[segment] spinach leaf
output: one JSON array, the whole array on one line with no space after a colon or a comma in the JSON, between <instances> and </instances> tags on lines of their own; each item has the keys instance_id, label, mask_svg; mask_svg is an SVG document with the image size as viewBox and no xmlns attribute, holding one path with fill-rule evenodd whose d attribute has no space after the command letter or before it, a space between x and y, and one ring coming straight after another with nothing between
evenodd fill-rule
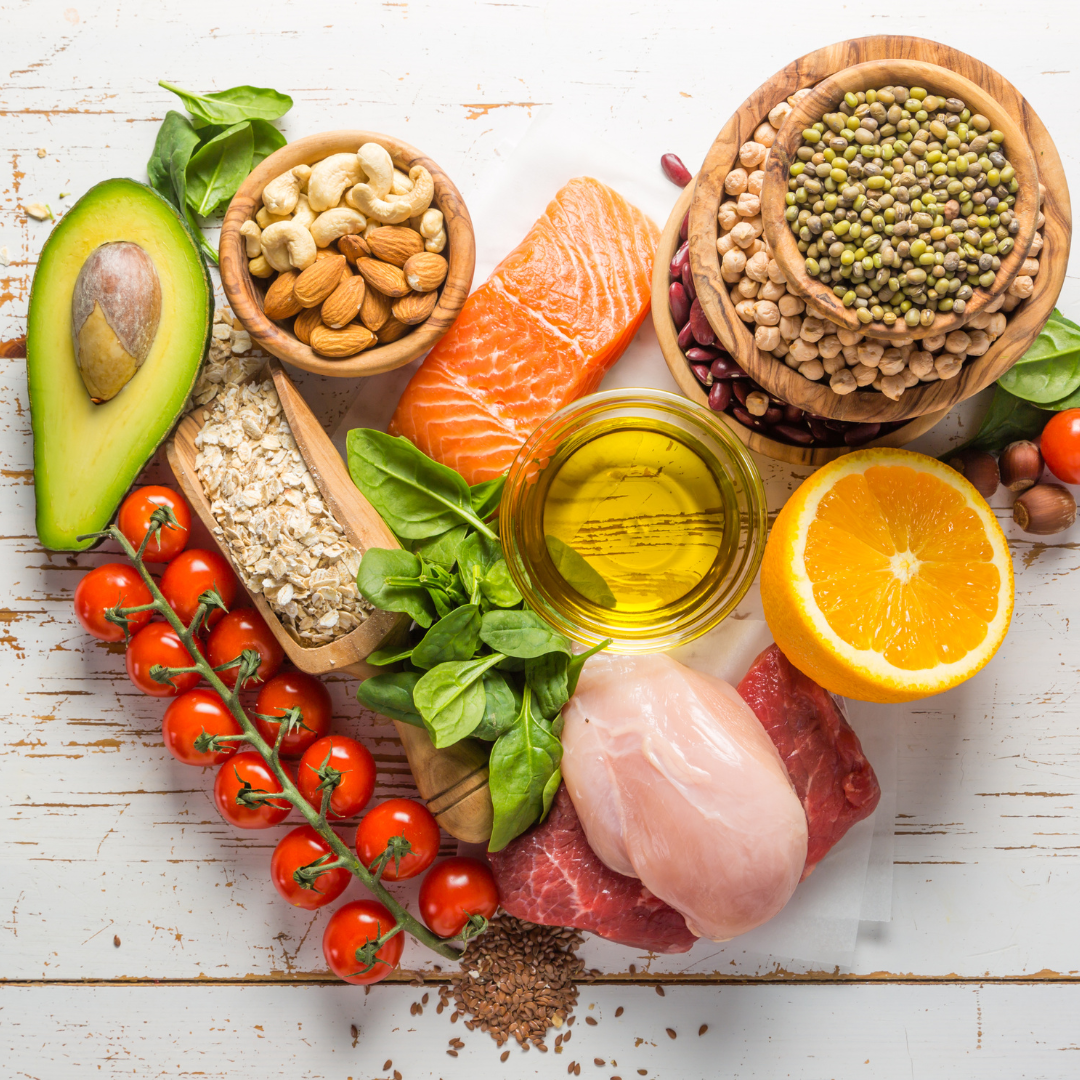
<instances>
[{"instance_id":1,"label":"spinach leaf","mask_svg":"<svg viewBox=\"0 0 1080 1080\"><path fill-rule=\"evenodd\" d=\"M536 717L531 692L526 692L515 725L494 744L489 762L489 783L495 816L488 851L498 851L546 813L558 785L557 775L562 757L562 747L545 722Z\"/></svg>"},{"instance_id":2,"label":"spinach leaf","mask_svg":"<svg viewBox=\"0 0 1080 1080\"><path fill-rule=\"evenodd\" d=\"M557 768L552 774L544 788L542 798L542 813L537 821L542 823L545 820L551 808L557 790L562 780L561 769ZM556 738L560 735L555 732Z\"/></svg>"},{"instance_id":3,"label":"spinach leaf","mask_svg":"<svg viewBox=\"0 0 1080 1080\"><path fill-rule=\"evenodd\" d=\"M469 526L462 524L431 537L424 538L411 546L414 551L430 562L450 571L455 565L461 545L469 531Z\"/></svg>"},{"instance_id":4,"label":"spinach leaf","mask_svg":"<svg viewBox=\"0 0 1080 1080\"><path fill-rule=\"evenodd\" d=\"M252 168L254 168L274 152L287 144L285 136L276 128L265 120L256 118L250 121L253 138L253 151Z\"/></svg>"},{"instance_id":5,"label":"spinach leaf","mask_svg":"<svg viewBox=\"0 0 1080 1080\"><path fill-rule=\"evenodd\" d=\"M174 181L173 161L175 155L183 164L179 175L183 184L183 171L190 156L199 141L199 137L188 119L176 111L170 110L159 128L152 155L147 164L147 173L151 187L179 209L184 207L184 186L178 189Z\"/></svg>"},{"instance_id":6,"label":"spinach leaf","mask_svg":"<svg viewBox=\"0 0 1080 1080\"><path fill-rule=\"evenodd\" d=\"M458 554L458 570L463 586L468 592L473 603L478 603L480 598L480 585L487 573L502 557L501 545L497 539L491 539L479 533L472 533L462 544Z\"/></svg>"},{"instance_id":7,"label":"spinach leaf","mask_svg":"<svg viewBox=\"0 0 1080 1080\"><path fill-rule=\"evenodd\" d=\"M404 612L422 627L431 626L435 609L430 596L421 582L422 560L414 554L400 549L385 549L371 548L363 554L357 577L357 586L362 595L371 603L385 611Z\"/></svg>"},{"instance_id":8,"label":"spinach leaf","mask_svg":"<svg viewBox=\"0 0 1080 1080\"><path fill-rule=\"evenodd\" d=\"M568 666L568 680L567 684L568 696L573 697L582 670L587 659L608 647L612 643L612 639L607 638L592 647L584 652L571 657Z\"/></svg>"},{"instance_id":9,"label":"spinach leaf","mask_svg":"<svg viewBox=\"0 0 1080 1080\"><path fill-rule=\"evenodd\" d=\"M383 666L411 659L413 646L377 649L364 658L367 663L376 666Z\"/></svg>"},{"instance_id":10,"label":"spinach leaf","mask_svg":"<svg viewBox=\"0 0 1080 1080\"><path fill-rule=\"evenodd\" d=\"M1060 411L1071 408L1080 407L1080 387L1069 395L1059 400L1041 406L1039 407L1049 411Z\"/></svg>"},{"instance_id":11,"label":"spinach leaf","mask_svg":"<svg viewBox=\"0 0 1080 1080\"><path fill-rule=\"evenodd\" d=\"M533 692L538 710L545 720L553 720L560 712L569 699L568 680L569 657L563 652L551 652L527 661L525 670L526 686Z\"/></svg>"},{"instance_id":12,"label":"spinach leaf","mask_svg":"<svg viewBox=\"0 0 1080 1080\"><path fill-rule=\"evenodd\" d=\"M1041 432L1047 421L1045 411L1032 404L1013 396L999 384L995 386L992 402L975 436L963 444L940 456L945 461L965 450L983 450L989 452L998 452L1011 442L1035 437Z\"/></svg>"},{"instance_id":13,"label":"spinach leaf","mask_svg":"<svg viewBox=\"0 0 1080 1080\"><path fill-rule=\"evenodd\" d=\"M569 585L589 601L607 610L616 607L616 599L602 575L582 556L572 547L554 536L546 535L545 542L548 552L558 572Z\"/></svg>"},{"instance_id":14,"label":"spinach leaf","mask_svg":"<svg viewBox=\"0 0 1080 1080\"><path fill-rule=\"evenodd\" d=\"M539 616L528 610L497 610L490 611L483 616L480 634L481 640L501 654L526 659L537 657L549 652L560 651L570 655L572 651L570 640L552 628Z\"/></svg>"},{"instance_id":15,"label":"spinach leaf","mask_svg":"<svg viewBox=\"0 0 1080 1080\"><path fill-rule=\"evenodd\" d=\"M521 705L520 695L516 693L513 687L499 671L492 670L484 673L483 680L486 697L484 714L480 724L472 733L473 737L492 742L496 740L513 726Z\"/></svg>"},{"instance_id":16,"label":"spinach leaf","mask_svg":"<svg viewBox=\"0 0 1080 1080\"><path fill-rule=\"evenodd\" d=\"M413 691L421 675L414 672L401 672L376 675L362 682L357 691L357 700L373 711L389 718L407 723L420 727L424 726L422 718L414 704Z\"/></svg>"},{"instance_id":17,"label":"spinach leaf","mask_svg":"<svg viewBox=\"0 0 1080 1080\"><path fill-rule=\"evenodd\" d=\"M293 101L290 97L275 90L246 86L239 86L216 92L200 94L184 90L164 81L159 81L159 85L180 97L198 127L209 125L234 125L243 121L255 119L271 120L279 118L291 109Z\"/></svg>"},{"instance_id":18,"label":"spinach leaf","mask_svg":"<svg viewBox=\"0 0 1080 1080\"><path fill-rule=\"evenodd\" d=\"M199 216L208 217L223 203L229 200L252 169L253 151L253 136L250 124L245 122L231 127L200 147L191 157L186 167L187 202Z\"/></svg>"},{"instance_id":19,"label":"spinach leaf","mask_svg":"<svg viewBox=\"0 0 1080 1080\"><path fill-rule=\"evenodd\" d=\"M470 734L482 721L485 704L485 692L481 676L502 658L499 653L472 660L443 663L430 670L421 677L414 690L414 700L437 749L449 746Z\"/></svg>"},{"instance_id":20,"label":"spinach leaf","mask_svg":"<svg viewBox=\"0 0 1080 1080\"><path fill-rule=\"evenodd\" d=\"M500 558L487 572L480 583L480 589L483 596L492 606L503 608L513 608L520 604L523 598L512 580L505 560Z\"/></svg>"},{"instance_id":21,"label":"spinach leaf","mask_svg":"<svg viewBox=\"0 0 1080 1080\"><path fill-rule=\"evenodd\" d=\"M468 486L457 472L430 459L406 439L393 437L372 429L350 430L346 441L349 472L355 484L396 534L409 539L418 539L442 533L463 522L470 524L492 540L496 535L472 510Z\"/></svg>"},{"instance_id":22,"label":"spinach leaf","mask_svg":"<svg viewBox=\"0 0 1080 1080\"><path fill-rule=\"evenodd\" d=\"M481 620L479 609L474 605L466 605L452 610L429 629L422 640L412 651L411 660L419 668L430 669L447 662L467 660L473 657L479 646L479 632Z\"/></svg>"},{"instance_id":23,"label":"spinach leaf","mask_svg":"<svg viewBox=\"0 0 1080 1080\"><path fill-rule=\"evenodd\" d=\"M481 518L486 520L498 510L507 476L504 474L491 480L486 481L470 486L470 499L473 511Z\"/></svg>"},{"instance_id":24,"label":"spinach leaf","mask_svg":"<svg viewBox=\"0 0 1080 1080\"><path fill-rule=\"evenodd\" d=\"M1024 354L998 381L1000 386L1015 396L1038 405L1054 402L1069 396L1080 387L1080 327L1066 319L1055 309L1034 342Z\"/></svg>"}]
</instances>

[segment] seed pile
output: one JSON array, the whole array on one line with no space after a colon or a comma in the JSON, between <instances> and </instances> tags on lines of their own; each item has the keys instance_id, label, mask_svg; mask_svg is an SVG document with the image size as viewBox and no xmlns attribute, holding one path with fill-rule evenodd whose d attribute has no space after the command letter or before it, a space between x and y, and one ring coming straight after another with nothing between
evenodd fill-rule
<instances>
[{"instance_id":1,"label":"seed pile","mask_svg":"<svg viewBox=\"0 0 1080 1080\"><path fill-rule=\"evenodd\" d=\"M584 936L577 930L537 925L516 919L504 913L491 920L488 930L470 943L461 961L462 973L454 976L451 985L440 987L440 1011L452 1003L455 1008L451 1022L466 1014L465 1026L470 1030L478 1028L489 1033L500 1047L513 1037L521 1045L531 1044L543 1053L549 1049L544 1039L550 1027L561 1028L567 1024L578 998L577 982L585 976L584 963L575 954ZM569 1030L556 1036L556 1053L571 1036Z\"/></svg>"}]
</instances>

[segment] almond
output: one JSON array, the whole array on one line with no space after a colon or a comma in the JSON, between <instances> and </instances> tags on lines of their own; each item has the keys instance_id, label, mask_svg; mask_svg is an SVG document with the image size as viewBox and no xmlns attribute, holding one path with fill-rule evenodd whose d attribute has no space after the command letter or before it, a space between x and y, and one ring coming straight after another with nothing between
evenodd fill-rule
<instances>
[{"instance_id":1,"label":"almond","mask_svg":"<svg viewBox=\"0 0 1080 1080\"><path fill-rule=\"evenodd\" d=\"M309 345L312 330L322 322L320 309L316 307L302 309L295 319L293 326L293 334L303 343Z\"/></svg>"},{"instance_id":2,"label":"almond","mask_svg":"<svg viewBox=\"0 0 1080 1080\"><path fill-rule=\"evenodd\" d=\"M359 312L366 292L366 283L361 276L351 276L342 280L334 291L324 302L321 309L321 319L326 326L333 329L342 328L355 319Z\"/></svg>"},{"instance_id":3,"label":"almond","mask_svg":"<svg viewBox=\"0 0 1080 1080\"><path fill-rule=\"evenodd\" d=\"M407 325L416 325L426 320L432 312L438 300L438 294L435 290L427 293L413 292L395 301L392 306L392 314L395 319Z\"/></svg>"},{"instance_id":4,"label":"almond","mask_svg":"<svg viewBox=\"0 0 1080 1080\"><path fill-rule=\"evenodd\" d=\"M400 297L411 291L400 268L373 258L359 258L356 264L356 268L370 286L387 296Z\"/></svg>"},{"instance_id":5,"label":"almond","mask_svg":"<svg viewBox=\"0 0 1080 1080\"><path fill-rule=\"evenodd\" d=\"M340 282L345 265L345 258L339 254L315 262L302 272L294 283L294 296L301 306L307 308L321 304L334 290Z\"/></svg>"},{"instance_id":6,"label":"almond","mask_svg":"<svg viewBox=\"0 0 1080 1080\"><path fill-rule=\"evenodd\" d=\"M371 251L364 238L358 235L346 235L338 239L338 249L347 259L350 263L355 264L360 257L371 257Z\"/></svg>"},{"instance_id":7,"label":"almond","mask_svg":"<svg viewBox=\"0 0 1080 1080\"><path fill-rule=\"evenodd\" d=\"M382 327L378 333L378 341L380 345L387 344L396 341L404 336L411 331L412 327L401 322L395 318L391 317Z\"/></svg>"},{"instance_id":8,"label":"almond","mask_svg":"<svg viewBox=\"0 0 1080 1080\"><path fill-rule=\"evenodd\" d=\"M446 278L448 270L447 260L438 254L429 252L421 252L410 257L404 265L403 271L410 288L418 292L425 293L438 288Z\"/></svg>"},{"instance_id":9,"label":"almond","mask_svg":"<svg viewBox=\"0 0 1080 1080\"><path fill-rule=\"evenodd\" d=\"M263 309L267 318L276 321L286 319L296 314L301 310L301 306L294 296L294 285L299 275L295 270L290 270L278 275L269 287L265 295Z\"/></svg>"},{"instance_id":10,"label":"almond","mask_svg":"<svg viewBox=\"0 0 1080 1080\"><path fill-rule=\"evenodd\" d=\"M376 333L391 317L391 299L372 287L368 287L362 302L360 310L360 321L370 330Z\"/></svg>"},{"instance_id":11,"label":"almond","mask_svg":"<svg viewBox=\"0 0 1080 1080\"><path fill-rule=\"evenodd\" d=\"M360 324L353 323L341 329L332 329L321 325L314 328L311 333L310 347L316 352L326 357L335 358L351 357L374 344L376 337L369 330Z\"/></svg>"},{"instance_id":12,"label":"almond","mask_svg":"<svg viewBox=\"0 0 1080 1080\"><path fill-rule=\"evenodd\" d=\"M411 256L424 250L424 241L422 236L413 229L401 226L384 226L372 232L367 241L373 255L384 262L390 263L401 268Z\"/></svg>"}]
</instances>

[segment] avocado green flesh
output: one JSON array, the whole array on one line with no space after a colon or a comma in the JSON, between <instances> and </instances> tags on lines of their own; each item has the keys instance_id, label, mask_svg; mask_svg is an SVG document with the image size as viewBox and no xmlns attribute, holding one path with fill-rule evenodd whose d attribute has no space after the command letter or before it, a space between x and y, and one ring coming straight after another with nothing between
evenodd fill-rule
<instances>
[{"instance_id":1,"label":"avocado green flesh","mask_svg":"<svg viewBox=\"0 0 1080 1080\"><path fill-rule=\"evenodd\" d=\"M96 185L65 215L50 236L41 255L31 291L27 338L27 362L34 444L38 536L46 549L78 551L94 545L94 539L77 541L77 536L105 529L133 480L180 417L208 345L213 311L210 281L193 237L170 204L145 185L126 179L113 179ZM131 380L109 401L95 405L88 395L76 363L71 333L71 306L75 283L84 261L96 247L116 240L138 243L151 257L161 282L162 301L159 327L147 358Z\"/></svg>"}]
</instances>

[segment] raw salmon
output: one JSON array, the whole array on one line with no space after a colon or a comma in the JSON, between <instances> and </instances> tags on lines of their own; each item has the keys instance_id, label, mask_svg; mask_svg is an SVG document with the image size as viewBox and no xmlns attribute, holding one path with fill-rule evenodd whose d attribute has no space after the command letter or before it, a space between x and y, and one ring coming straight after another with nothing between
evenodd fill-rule
<instances>
[{"instance_id":1,"label":"raw salmon","mask_svg":"<svg viewBox=\"0 0 1080 1080\"><path fill-rule=\"evenodd\" d=\"M525 440L546 417L566 404L594 390L628 345L649 310L652 260L660 232L652 221L615 191L591 177L573 178L561 189L522 242L499 265L488 280L469 296L456 322L431 351L406 388L392 420L389 431L405 436L431 457L457 470L471 484L498 476L508 468Z\"/></svg>"}]
</instances>

